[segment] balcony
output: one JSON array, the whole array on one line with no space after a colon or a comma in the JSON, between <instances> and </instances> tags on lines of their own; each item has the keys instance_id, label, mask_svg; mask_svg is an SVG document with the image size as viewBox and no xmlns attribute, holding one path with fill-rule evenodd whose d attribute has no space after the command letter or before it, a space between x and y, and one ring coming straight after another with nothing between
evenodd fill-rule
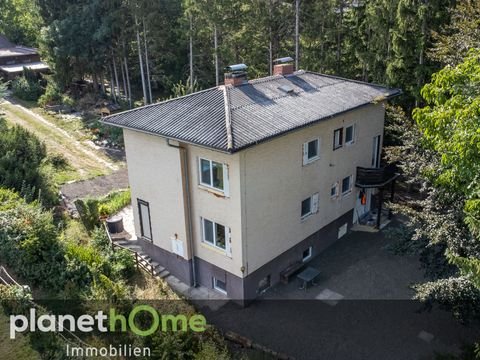
<instances>
[{"instance_id":1,"label":"balcony","mask_svg":"<svg viewBox=\"0 0 480 360\"><path fill-rule=\"evenodd\" d=\"M393 165L387 165L389 166L378 168L371 168L357 167L356 180L355 185L360 188L381 188L389 184L399 176L396 172L396 167Z\"/></svg>"}]
</instances>

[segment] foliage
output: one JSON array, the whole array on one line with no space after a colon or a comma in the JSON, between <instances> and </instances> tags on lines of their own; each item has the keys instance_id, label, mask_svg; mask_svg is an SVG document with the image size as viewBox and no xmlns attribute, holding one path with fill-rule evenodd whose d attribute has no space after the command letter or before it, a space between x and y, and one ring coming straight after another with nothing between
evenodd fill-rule
<instances>
[{"instance_id":1,"label":"foliage","mask_svg":"<svg viewBox=\"0 0 480 360\"><path fill-rule=\"evenodd\" d=\"M30 201L40 197L47 204L52 204L56 202L56 197L52 190L50 185L42 174L42 163L46 157L46 149L44 144L34 135L20 126L16 126L9 128L4 121L0 118L0 186L11 188L19 192Z\"/></svg>"},{"instance_id":2,"label":"foliage","mask_svg":"<svg viewBox=\"0 0 480 360\"><path fill-rule=\"evenodd\" d=\"M44 94L40 96L38 100L38 104L43 107L60 102L62 99L62 94L60 89L53 79L49 80L47 84Z\"/></svg>"},{"instance_id":3,"label":"foliage","mask_svg":"<svg viewBox=\"0 0 480 360\"><path fill-rule=\"evenodd\" d=\"M458 1L456 6L451 10L452 14L452 21L433 34L435 42L433 47L429 51L429 56L435 61L439 62L443 65L448 65L455 66L462 62L470 49L475 48L480 48L480 1L475 0L469 1Z\"/></svg>"},{"instance_id":4,"label":"foliage","mask_svg":"<svg viewBox=\"0 0 480 360\"><path fill-rule=\"evenodd\" d=\"M7 83L3 82L0 79L0 104L4 98L5 98L7 90Z\"/></svg>"},{"instance_id":5,"label":"foliage","mask_svg":"<svg viewBox=\"0 0 480 360\"><path fill-rule=\"evenodd\" d=\"M27 204L23 199L17 199L15 207L0 212L0 254L2 261L12 268L23 278L27 280L33 285L37 285L50 290L60 289L62 285L63 270L65 262L63 256L63 249L57 238L56 227L54 226L51 213L43 211L38 203ZM2 197L11 200L15 195Z\"/></svg>"},{"instance_id":6,"label":"foliage","mask_svg":"<svg viewBox=\"0 0 480 360\"><path fill-rule=\"evenodd\" d=\"M429 308L435 304L439 304L443 308L453 313L456 317L465 322L480 318L480 290L475 287L469 280L463 277L456 278L448 278L421 284L415 286L416 294L415 298L423 302Z\"/></svg>"},{"instance_id":7,"label":"foliage","mask_svg":"<svg viewBox=\"0 0 480 360\"><path fill-rule=\"evenodd\" d=\"M23 100L30 101L37 101L41 95L43 91L38 81L33 78L27 77L25 76L21 76L12 81L12 91L14 95Z\"/></svg>"},{"instance_id":8,"label":"foliage","mask_svg":"<svg viewBox=\"0 0 480 360\"><path fill-rule=\"evenodd\" d=\"M29 46L36 46L37 37L43 24L43 18L37 15L39 10L36 3L29 0L2 0L1 4L0 21L0 34L5 35L8 39L14 43Z\"/></svg>"},{"instance_id":9,"label":"foliage","mask_svg":"<svg viewBox=\"0 0 480 360\"><path fill-rule=\"evenodd\" d=\"M115 191L101 198L96 198L80 199L76 200L75 204L79 212L85 227L91 232L95 227L100 225L100 216L108 216L112 215L120 210L130 204L130 190L124 190L122 191Z\"/></svg>"}]
</instances>

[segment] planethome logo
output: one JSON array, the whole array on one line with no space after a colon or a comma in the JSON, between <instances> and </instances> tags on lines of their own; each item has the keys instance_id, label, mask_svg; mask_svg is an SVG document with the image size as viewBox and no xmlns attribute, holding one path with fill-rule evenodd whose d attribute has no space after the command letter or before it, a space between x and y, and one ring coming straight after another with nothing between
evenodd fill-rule
<instances>
[{"instance_id":1,"label":"planethome logo","mask_svg":"<svg viewBox=\"0 0 480 360\"><path fill-rule=\"evenodd\" d=\"M206 318L200 314L195 314L188 317L182 314L175 315L169 314L161 314L154 308L148 305L136 305L127 316L117 313L116 308L110 308L108 312L99 311L94 315L80 315L77 319L72 315L59 315L43 314L37 317L36 309L31 307L28 317L24 315L10 315L10 339L15 339L17 333L21 333L26 331L33 332L65 332L63 331L89 333L95 331L103 333L110 332L125 332L130 331L135 334L141 336L148 336L153 334L158 331L187 331L202 332L206 330ZM151 320L148 325L139 326L137 319L146 314L150 314Z\"/></svg>"}]
</instances>

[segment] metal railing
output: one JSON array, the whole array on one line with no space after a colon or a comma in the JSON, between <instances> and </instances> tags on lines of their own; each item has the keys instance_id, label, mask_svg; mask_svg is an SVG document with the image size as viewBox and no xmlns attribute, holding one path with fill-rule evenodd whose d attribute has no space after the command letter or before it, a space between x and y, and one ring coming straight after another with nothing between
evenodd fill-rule
<instances>
[{"instance_id":1,"label":"metal railing","mask_svg":"<svg viewBox=\"0 0 480 360\"><path fill-rule=\"evenodd\" d=\"M113 252L117 249L122 249L128 251L132 256L135 260L135 262L137 269L142 269L153 277L155 276L154 270L154 266L150 263L144 258L136 251L130 248L121 245L114 242L111 236L107 226L105 222L103 222L104 228L108 238L111 247Z\"/></svg>"}]
</instances>

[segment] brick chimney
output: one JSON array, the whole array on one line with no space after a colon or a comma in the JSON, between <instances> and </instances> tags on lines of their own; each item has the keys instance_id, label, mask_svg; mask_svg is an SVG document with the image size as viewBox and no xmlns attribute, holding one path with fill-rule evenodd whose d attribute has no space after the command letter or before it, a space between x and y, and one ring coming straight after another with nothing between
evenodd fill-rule
<instances>
[{"instance_id":1,"label":"brick chimney","mask_svg":"<svg viewBox=\"0 0 480 360\"><path fill-rule=\"evenodd\" d=\"M244 64L237 64L235 65L231 65L225 68L226 71L224 75L224 84L227 85L238 86L243 84L247 82L247 71L246 73L247 66Z\"/></svg>"},{"instance_id":2,"label":"brick chimney","mask_svg":"<svg viewBox=\"0 0 480 360\"><path fill-rule=\"evenodd\" d=\"M279 58L274 60L273 76L274 75L281 75L283 76L293 74L294 71L293 58L289 57L285 57L283 58Z\"/></svg>"}]
</instances>

